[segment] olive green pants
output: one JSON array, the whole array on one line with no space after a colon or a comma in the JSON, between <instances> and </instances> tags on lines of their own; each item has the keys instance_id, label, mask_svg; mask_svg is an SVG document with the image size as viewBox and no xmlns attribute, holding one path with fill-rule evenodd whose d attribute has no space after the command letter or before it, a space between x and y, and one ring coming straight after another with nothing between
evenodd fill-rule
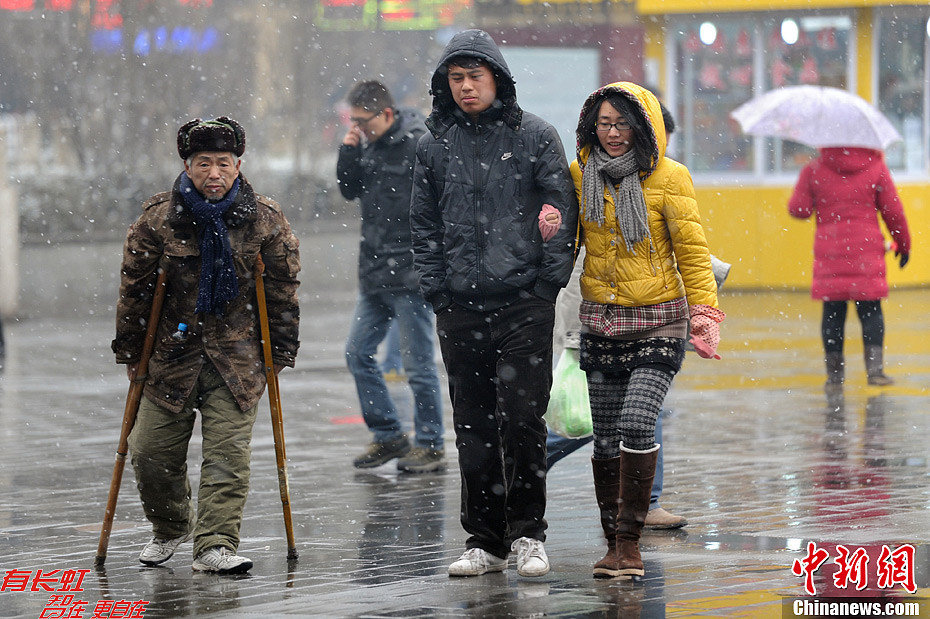
<instances>
[{"instance_id":1,"label":"olive green pants","mask_svg":"<svg viewBox=\"0 0 930 619\"><path fill-rule=\"evenodd\" d=\"M222 546L237 551L242 515L249 488L252 427L256 417L257 405L246 411L241 410L221 377L211 363L203 366L191 394L181 413L174 413L143 397L134 427L129 438L131 458L145 515L152 524L154 537L169 539L194 531L194 557L212 546ZM197 411L201 412L202 444L203 457L195 523L191 486L187 473L187 454Z\"/></svg>"}]
</instances>

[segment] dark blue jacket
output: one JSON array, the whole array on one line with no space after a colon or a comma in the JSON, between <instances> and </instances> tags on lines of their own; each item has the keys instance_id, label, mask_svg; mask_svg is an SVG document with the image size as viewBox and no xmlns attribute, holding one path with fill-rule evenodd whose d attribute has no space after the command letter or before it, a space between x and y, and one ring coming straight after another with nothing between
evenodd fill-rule
<instances>
[{"instance_id":1,"label":"dark blue jacket","mask_svg":"<svg viewBox=\"0 0 930 619\"><path fill-rule=\"evenodd\" d=\"M409 212L412 179L417 141L425 132L422 117L413 110L396 110L395 121L385 134L375 141L363 147L340 146L337 168L337 175L340 192L347 199L359 199L361 211L361 234L358 271L360 286L363 292L418 290L417 278L413 269Z\"/></svg>"},{"instance_id":2,"label":"dark blue jacket","mask_svg":"<svg viewBox=\"0 0 930 619\"><path fill-rule=\"evenodd\" d=\"M556 131L549 123L518 108L512 76L495 42L481 30L470 30L455 35L444 52L432 80L433 110L426 122L430 132L419 140L410 213L415 266L420 277L420 291L437 312L452 302L477 309L492 310L512 303L528 292L552 302L571 275L577 224L577 201L565 155ZM482 58L494 68L498 96L491 108L481 114L476 122L463 113L451 97L444 64L452 57L460 54ZM543 205L549 203L562 213L562 228L547 244L542 241L537 219Z\"/></svg>"}]
</instances>

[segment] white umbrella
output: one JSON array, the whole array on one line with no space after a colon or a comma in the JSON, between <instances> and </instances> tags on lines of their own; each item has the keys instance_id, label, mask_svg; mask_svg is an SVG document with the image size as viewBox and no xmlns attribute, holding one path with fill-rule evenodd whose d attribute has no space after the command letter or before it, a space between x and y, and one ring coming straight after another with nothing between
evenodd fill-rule
<instances>
[{"instance_id":1,"label":"white umbrella","mask_svg":"<svg viewBox=\"0 0 930 619\"><path fill-rule=\"evenodd\" d=\"M847 146L862 147L884 150L888 145L901 140L901 136L884 115L862 98L850 92L830 87L802 85L776 89L750 100L732 112L731 116L739 122L744 132L754 135L787 139L814 147Z\"/></svg>"}]
</instances>

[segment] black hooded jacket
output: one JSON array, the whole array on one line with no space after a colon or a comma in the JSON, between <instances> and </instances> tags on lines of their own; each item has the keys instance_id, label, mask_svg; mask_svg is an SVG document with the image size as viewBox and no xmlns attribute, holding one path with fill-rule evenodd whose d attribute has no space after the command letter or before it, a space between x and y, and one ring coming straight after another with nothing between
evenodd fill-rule
<instances>
[{"instance_id":1,"label":"black hooded jacket","mask_svg":"<svg viewBox=\"0 0 930 619\"><path fill-rule=\"evenodd\" d=\"M513 302L525 291L554 303L559 290L567 284L571 274L577 223L577 200L563 149L554 126L517 106L514 80L498 47L486 32L470 29L454 36L444 51L432 79L433 109L426 122L429 132L419 140L410 215L415 266L420 278L420 290L436 312L454 302L469 308L492 310ZM489 63L495 75L497 99L475 122L456 105L449 88L445 63L454 56L477 57ZM538 214L547 202L562 212L562 227L548 243L543 242L538 226Z\"/></svg>"},{"instance_id":2,"label":"black hooded jacket","mask_svg":"<svg viewBox=\"0 0 930 619\"><path fill-rule=\"evenodd\" d=\"M381 137L364 147L341 144L337 164L337 175L340 192L348 200L359 198L361 214L361 233L358 274L361 290L367 293L382 291L393 292L404 290L418 291L417 277L413 269L409 215L411 188L417 142L425 132L422 116L413 110L395 110L395 121Z\"/></svg>"}]
</instances>

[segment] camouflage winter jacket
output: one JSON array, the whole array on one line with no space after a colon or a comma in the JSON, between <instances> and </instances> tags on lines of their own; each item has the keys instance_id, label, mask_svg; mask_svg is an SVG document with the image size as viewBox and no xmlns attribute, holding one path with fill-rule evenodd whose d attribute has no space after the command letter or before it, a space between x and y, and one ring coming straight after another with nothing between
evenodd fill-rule
<instances>
[{"instance_id":1,"label":"camouflage winter jacket","mask_svg":"<svg viewBox=\"0 0 930 619\"><path fill-rule=\"evenodd\" d=\"M193 220L181 201L179 190L180 175L171 192L158 193L143 204L143 213L129 229L125 243L117 315L116 337L111 344L118 363L137 363L140 358L160 263L167 270L166 293L144 390L147 398L175 413L180 411L189 395L205 360L210 360L222 376L243 411L255 405L266 387L253 274L259 252L265 265L264 279L274 364L293 367L298 345L299 309L297 295L299 264L298 242L278 204L256 193L242 175L239 194L225 215L240 291L222 316L194 313L199 289L200 257L197 233ZM172 338L180 322L188 325L188 336L180 341Z\"/></svg>"}]
</instances>

